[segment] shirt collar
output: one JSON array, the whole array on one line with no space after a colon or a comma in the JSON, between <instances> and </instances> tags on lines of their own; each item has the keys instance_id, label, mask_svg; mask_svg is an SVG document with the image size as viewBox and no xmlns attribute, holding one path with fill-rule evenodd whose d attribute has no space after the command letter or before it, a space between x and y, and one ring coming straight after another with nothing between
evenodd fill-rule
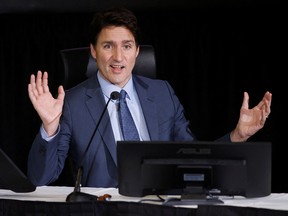
<instances>
[{"instance_id":1,"label":"shirt collar","mask_svg":"<svg viewBox=\"0 0 288 216\"><path fill-rule=\"evenodd\" d=\"M99 81L102 91L106 98L109 99L112 92L115 91L119 92L122 90L119 87L105 80L102 76L98 70L97 75L97 77ZM134 93L133 89L134 89L133 83L132 76L131 77L127 83L123 88L127 93L127 98L133 101L135 100Z\"/></svg>"}]
</instances>

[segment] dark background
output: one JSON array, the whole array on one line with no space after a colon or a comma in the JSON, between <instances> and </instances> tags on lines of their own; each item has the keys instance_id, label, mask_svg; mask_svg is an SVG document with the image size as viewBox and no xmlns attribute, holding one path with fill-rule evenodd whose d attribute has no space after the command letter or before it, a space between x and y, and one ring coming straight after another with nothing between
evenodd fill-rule
<instances>
[{"instance_id":1,"label":"dark background","mask_svg":"<svg viewBox=\"0 0 288 216\"><path fill-rule=\"evenodd\" d=\"M141 0L121 1L113 0L83 1L70 0L39 1L2 0L0 4L0 85L1 100L0 113L1 117L0 146L25 173L29 148L40 126L40 120L32 106L28 97L27 87L31 73L36 73L37 69L49 71L50 90L56 93L57 86L62 83L63 70L59 61L59 49L88 46L88 26L91 20L92 14L98 10L113 6L125 6L134 11L138 18L142 34L142 44L152 44L155 48L159 78L166 79L171 83L185 108L187 116L191 122L191 128L200 140L213 140L223 135L235 127L238 119L244 91L248 91L250 98L250 107L254 106L260 101L267 90L273 93L272 112L263 129L250 139L250 141L271 141L273 146L272 159L272 192L288 192L288 178L285 173L287 169L286 153L287 119L285 111L287 94L286 87L284 60L287 61L286 46L287 13L280 1L223 0L219 1L205 0L176 1L168 0Z\"/></svg>"}]
</instances>

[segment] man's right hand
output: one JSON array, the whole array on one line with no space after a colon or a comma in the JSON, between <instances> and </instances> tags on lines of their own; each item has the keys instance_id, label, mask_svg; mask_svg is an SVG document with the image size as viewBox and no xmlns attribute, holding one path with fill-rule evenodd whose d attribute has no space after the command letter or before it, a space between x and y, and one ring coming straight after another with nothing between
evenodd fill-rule
<instances>
[{"instance_id":1,"label":"man's right hand","mask_svg":"<svg viewBox=\"0 0 288 216\"><path fill-rule=\"evenodd\" d=\"M49 90L48 81L48 74L45 70L42 77L42 72L38 70L37 74L36 79L33 73L30 78L30 82L28 85L28 91L29 97L34 107L41 119L45 130L48 136L52 136L56 133L60 120L62 112L64 101L65 94L63 86L59 86L58 91L58 95L56 99L54 98Z\"/></svg>"}]
</instances>

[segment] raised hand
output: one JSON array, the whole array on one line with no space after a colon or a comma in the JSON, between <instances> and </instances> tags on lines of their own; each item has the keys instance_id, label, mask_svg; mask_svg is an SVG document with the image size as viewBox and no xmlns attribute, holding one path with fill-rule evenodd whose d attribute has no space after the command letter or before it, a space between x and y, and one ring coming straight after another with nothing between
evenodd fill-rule
<instances>
[{"instance_id":1,"label":"raised hand","mask_svg":"<svg viewBox=\"0 0 288 216\"><path fill-rule=\"evenodd\" d=\"M63 86L59 86L58 90L58 94L57 98L54 98L49 90L48 81L48 72L41 73L43 72L39 71L38 70L36 78L33 73L30 78L30 82L28 85L28 91L29 97L34 107L42 121L44 128L48 135L48 136L52 136L56 131L58 127L63 107L65 94Z\"/></svg>"},{"instance_id":2,"label":"raised hand","mask_svg":"<svg viewBox=\"0 0 288 216\"><path fill-rule=\"evenodd\" d=\"M264 95L262 99L258 104L258 105L249 110L249 96L247 92L244 92L244 96L242 105L240 111L240 115L239 120L235 129L232 131L231 136L231 140L234 142L238 142L245 141L250 137L253 135L263 127L271 111L272 94L268 91L267 91Z\"/></svg>"}]
</instances>

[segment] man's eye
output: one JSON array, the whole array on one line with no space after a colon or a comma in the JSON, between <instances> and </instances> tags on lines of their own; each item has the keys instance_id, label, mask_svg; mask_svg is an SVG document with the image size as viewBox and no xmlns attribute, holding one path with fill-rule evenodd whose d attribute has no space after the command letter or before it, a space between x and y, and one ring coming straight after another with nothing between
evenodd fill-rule
<instances>
[{"instance_id":1,"label":"man's eye","mask_svg":"<svg viewBox=\"0 0 288 216\"><path fill-rule=\"evenodd\" d=\"M124 48L127 49L131 49L131 45L125 45Z\"/></svg>"}]
</instances>

